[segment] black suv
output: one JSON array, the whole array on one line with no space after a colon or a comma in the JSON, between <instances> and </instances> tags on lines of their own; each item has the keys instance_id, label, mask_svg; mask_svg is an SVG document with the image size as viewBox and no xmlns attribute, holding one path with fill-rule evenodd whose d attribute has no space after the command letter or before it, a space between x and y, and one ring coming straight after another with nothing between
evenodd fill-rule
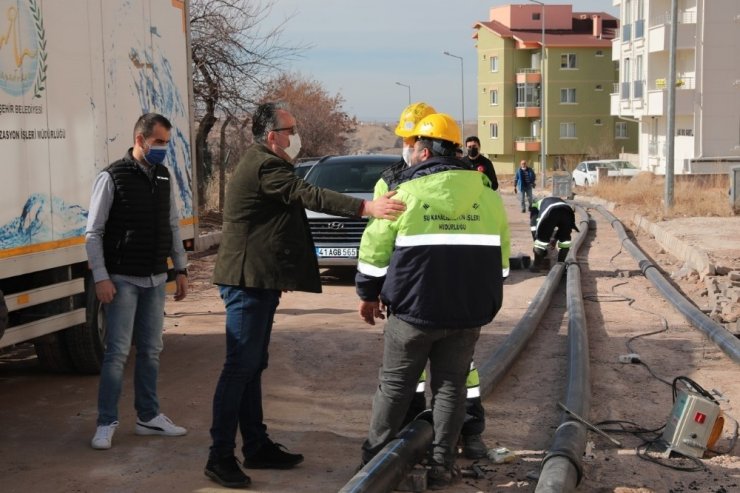
<instances>
[{"instance_id":1,"label":"black suv","mask_svg":"<svg viewBox=\"0 0 740 493\"><path fill-rule=\"evenodd\" d=\"M373 190L383 170L400 161L401 156L385 155L353 155L349 156L327 156L316 162L304 179L313 185L367 200L372 200ZM356 265L361 237L367 222L366 218L345 218L306 210L320 267Z\"/></svg>"}]
</instances>

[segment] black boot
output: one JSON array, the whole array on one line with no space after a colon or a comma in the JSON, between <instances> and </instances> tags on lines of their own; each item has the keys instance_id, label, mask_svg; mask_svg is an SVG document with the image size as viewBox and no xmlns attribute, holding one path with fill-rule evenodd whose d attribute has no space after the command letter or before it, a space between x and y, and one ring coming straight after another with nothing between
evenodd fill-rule
<instances>
[{"instance_id":1,"label":"black boot","mask_svg":"<svg viewBox=\"0 0 740 493\"><path fill-rule=\"evenodd\" d=\"M569 252L569 249L567 248L563 248L559 250L558 255L558 262L565 262L565 260Z\"/></svg>"},{"instance_id":2,"label":"black boot","mask_svg":"<svg viewBox=\"0 0 740 493\"><path fill-rule=\"evenodd\" d=\"M534 249L534 260L530 267L530 272L540 272L540 270L547 268L546 262L547 260L545 251L540 249Z\"/></svg>"}]
</instances>

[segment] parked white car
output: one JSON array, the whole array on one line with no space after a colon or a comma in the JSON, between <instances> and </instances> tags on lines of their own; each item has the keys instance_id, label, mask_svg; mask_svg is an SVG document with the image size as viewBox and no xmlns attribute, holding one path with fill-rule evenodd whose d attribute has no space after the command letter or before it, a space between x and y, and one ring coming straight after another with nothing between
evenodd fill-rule
<instances>
[{"instance_id":1,"label":"parked white car","mask_svg":"<svg viewBox=\"0 0 740 493\"><path fill-rule=\"evenodd\" d=\"M598 168L607 168L607 176L633 176L642 171L627 161L619 160L592 160L579 163L572 173L572 181L574 186L590 186L598 182Z\"/></svg>"}]
</instances>

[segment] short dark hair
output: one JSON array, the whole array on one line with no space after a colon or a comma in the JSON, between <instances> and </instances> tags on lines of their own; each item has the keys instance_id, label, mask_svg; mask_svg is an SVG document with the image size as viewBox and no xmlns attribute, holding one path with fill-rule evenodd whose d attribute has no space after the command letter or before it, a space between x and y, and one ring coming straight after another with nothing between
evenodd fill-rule
<instances>
[{"instance_id":1,"label":"short dark hair","mask_svg":"<svg viewBox=\"0 0 740 493\"><path fill-rule=\"evenodd\" d=\"M479 138L476 136L470 136L466 138L465 144L467 145L467 143L471 142L475 142L479 147L481 145L480 142Z\"/></svg>"},{"instance_id":2,"label":"short dark hair","mask_svg":"<svg viewBox=\"0 0 740 493\"><path fill-rule=\"evenodd\" d=\"M268 133L274 129L280 126L277 115L279 110L288 111L287 104L279 102L268 102L260 104L256 109L253 116L252 125L252 133L256 141L260 142L264 142Z\"/></svg>"},{"instance_id":3,"label":"short dark hair","mask_svg":"<svg viewBox=\"0 0 740 493\"><path fill-rule=\"evenodd\" d=\"M456 150L456 145L453 143L445 140L435 139L431 139L422 137L418 139L421 149L429 149L431 156L455 156Z\"/></svg>"},{"instance_id":4,"label":"short dark hair","mask_svg":"<svg viewBox=\"0 0 740 493\"><path fill-rule=\"evenodd\" d=\"M144 138L148 138L153 134L154 128L157 124L161 125L168 131L172 128L172 124L167 118L160 114L156 113L146 113L139 117L134 127L134 141L137 134L142 134Z\"/></svg>"}]
</instances>

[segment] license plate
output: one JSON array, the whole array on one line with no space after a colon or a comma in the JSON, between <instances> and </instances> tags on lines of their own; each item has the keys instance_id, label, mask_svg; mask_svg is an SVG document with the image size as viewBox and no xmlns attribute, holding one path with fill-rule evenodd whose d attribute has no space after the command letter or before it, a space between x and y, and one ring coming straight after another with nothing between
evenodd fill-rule
<instances>
[{"instance_id":1,"label":"license plate","mask_svg":"<svg viewBox=\"0 0 740 493\"><path fill-rule=\"evenodd\" d=\"M353 258L357 258L357 248L321 248L317 247L316 250L317 256L322 257L330 257Z\"/></svg>"}]
</instances>

